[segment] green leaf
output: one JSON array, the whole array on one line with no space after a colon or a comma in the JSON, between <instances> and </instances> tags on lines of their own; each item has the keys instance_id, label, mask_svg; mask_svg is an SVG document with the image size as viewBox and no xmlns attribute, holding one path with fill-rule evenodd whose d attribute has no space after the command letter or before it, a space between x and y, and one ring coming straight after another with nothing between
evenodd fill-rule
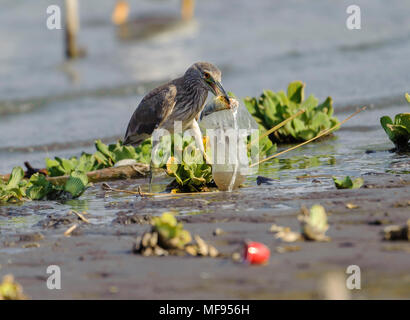
<instances>
[{"instance_id":1,"label":"green leaf","mask_svg":"<svg viewBox=\"0 0 410 320\"><path fill-rule=\"evenodd\" d=\"M43 174L37 173L33 175L32 175L29 181L30 186L28 187L27 192L27 197L33 200L41 200L45 198L52 190L53 189L53 185L49 182L48 182L46 178Z\"/></svg>"},{"instance_id":2,"label":"green leaf","mask_svg":"<svg viewBox=\"0 0 410 320\"><path fill-rule=\"evenodd\" d=\"M295 82L291 82L288 86L287 92L287 96L289 100L294 102L298 104L301 104L304 99L304 90L305 84L300 81L293 81Z\"/></svg>"},{"instance_id":3,"label":"green leaf","mask_svg":"<svg viewBox=\"0 0 410 320\"><path fill-rule=\"evenodd\" d=\"M355 189L359 188L363 185L364 181L362 178L356 178L353 182L349 176L347 176L342 179L337 179L337 177L332 177L334 182L337 189Z\"/></svg>"},{"instance_id":4,"label":"green leaf","mask_svg":"<svg viewBox=\"0 0 410 320\"><path fill-rule=\"evenodd\" d=\"M107 158L113 162L115 162L114 155L110 151L108 146L101 142L103 141L100 140L96 140L95 142L95 146L97 150L98 151L104 155Z\"/></svg>"},{"instance_id":5,"label":"green leaf","mask_svg":"<svg viewBox=\"0 0 410 320\"><path fill-rule=\"evenodd\" d=\"M333 101L331 97L327 97L325 101L317 107L317 109L325 113L329 116L331 117L333 114Z\"/></svg>"},{"instance_id":6,"label":"green leaf","mask_svg":"<svg viewBox=\"0 0 410 320\"><path fill-rule=\"evenodd\" d=\"M7 184L7 189L9 189L18 188L19 184L23 178L24 176L24 172L22 168L20 167L14 167L12 170L10 177Z\"/></svg>"},{"instance_id":7,"label":"green leaf","mask_svg":"<svg viewBox=\"0 0 410 320\"><path fill-rule=\"evenodd\" d=\"M395 123L394 125L390 117L386 116L382 117L380 120L382 126L391 141L395 144L398 149L404 149L408 147L408 142L410 139L410 127L409 114L398 114L395 118Z\"/></svg>"},{"instance_id":8,"label":"green leaf","mask_svg":"<svg viewBox=\"0 0 410 320\"><path fill-rule=\"evenodd\" d=\"M310 214L309 221L310 225L315 228L319 231L321 232L325 232L328 228L327 220L327 216L324 207L320 205L316 204L316 205L312 206L310 210Z\"/></svg>"},{"instance_id":9,"label":"green leaf","mask_svg":"<svg viewBox=\"0 0 410 320\"><path fill-rule=\"evenodd\" d=\"M154 217L152 222L153 226L153 231L157 232L159 236L159 243L162 247L167 248L172 248L183 249L185 245L189 243L192 239L190 233L186 230L183 229L182 223L178 223L175 217L172 213L166 212L160 217Z\"/></svg>"},{"instance_id":10,"label":"green leaf","mask_svg":"<svg viewBox=\"0 0 410 320\"><path fill-rule=\"evenodd\" d=\"M70 193L73 197L74 198L79 197L85 190L88 183L88 178L86 174L82 172L78 171L73 171L75 172L72 172L69 178L66 182L64 186L64 191L66 191Z\"/></svg>"},{"instance_id":11,"label":"green leaf","mask_svg":"<svg viewBox=\"0 0 410 320\"><path fill-rule=\"evenodd\" d=\"M300 110L305 109L304 113L269 136L272 142L281 143L297 142L309 140L314 137L323 130L329 129L340 122L333 115L332 99L329 97L319 105L317 98L311 95L304 101L304 88L305 84L300 81L296 81L289 84L287 93L280 91L276 93L266 89L261 96L256 98L245 98L245 104L257 123L263 126L264 130L268 130L289 118Z\"/></svg>"},{"instance_id":12,"label":"green leaf","mask_svg":"<svg viewBox=\"0 0 410 320\"><path fill-rule=\"evenodd\" d=\"M395 119L394 124L397 125L403 126L409 133L410 135L410 113L400 113L395 116Z\"/></svg>"},{"instance_id":13,"label":"green leaf","mask_svg":"<svg viewBox=\"0 0 410 320\"><path fill-rule=\"evenodd\" d=\"M361 178L355 178L357 179L353 180L353 184L352 189L357 189L361 187L364 183L364 180Z\"/></svg>"},{"instance_id":14,"label":"green leaf","mask_svg":"<svg viewBox=\"0 0 410 320\"><path fill-rule=\"evenodd\" d=\"M406 100L410 103L410 94L408 93L406 93L405 96Z\"/></svg>"}]
</instances>

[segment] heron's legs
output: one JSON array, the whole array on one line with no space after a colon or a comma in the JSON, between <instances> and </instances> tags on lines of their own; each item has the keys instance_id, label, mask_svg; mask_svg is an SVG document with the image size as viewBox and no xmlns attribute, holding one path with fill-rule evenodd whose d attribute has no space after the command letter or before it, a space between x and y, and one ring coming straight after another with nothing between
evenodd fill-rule
<instances>
[{"instance_id":1,"label":"heron's legs","mask_svg":"<svg viewBox=\"0 0 410 320\"><path fill-rule=\"evenodd\" d=\"M153 174L154 163L152 158L156 151L156 148L159 142L158 140L154 139L152 139L152 147L151 158L150 163L148 176L149 180L149 191L151 194L152 190Z\"/></svg>"},{"instance_id":2,"label":"heron's legs","mask_svg":"<svg viewBox=\"0 0 410 320\"><path fill-rule=\"evenodd\" d=\"M200 150L204 157L207 164L211 164L211 162L206 153L204 148L203 137L200 130L199 126L196 120L194 119L192 123L191 128L194 134L195 141Z\"/></svg>"}]
</instances>

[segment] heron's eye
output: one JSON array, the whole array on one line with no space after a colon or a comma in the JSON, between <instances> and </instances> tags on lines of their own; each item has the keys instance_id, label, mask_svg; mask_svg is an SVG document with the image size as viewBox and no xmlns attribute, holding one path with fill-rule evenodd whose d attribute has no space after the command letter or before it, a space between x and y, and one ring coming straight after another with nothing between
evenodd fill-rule
<instances>
[{"instance_id":1,"label":"heron's eye","mask_svg":"<svg viewBox=\"0 0 410 320\"><path fill-rule=\"evenodd\" d=\"M211 78L211 75L207 72L204 73L204 77L207 81L208 80Z\"/></svg>"}]
</instances>

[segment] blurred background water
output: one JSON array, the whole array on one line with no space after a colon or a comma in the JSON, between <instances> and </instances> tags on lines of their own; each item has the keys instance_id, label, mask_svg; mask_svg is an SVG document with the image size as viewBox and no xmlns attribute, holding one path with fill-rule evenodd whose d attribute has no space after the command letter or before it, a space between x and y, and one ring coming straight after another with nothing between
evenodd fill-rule
<instances>
[{"instance_id":1,"label":"blurred background water","mask_svg":"<svg viewBox=\"0 0 410 320\"><path fill-rule=\"evenodd\" d=\"M222 70L224 87L239 97L260 95L263 89L285 90L290 81L301 80L306 83L307 94L313 93L321 100L328 96L334 97L336 114L341 120L362 104L369 105L367 111L349 121L333 138L306 146L261 166L259 174L276 179L272 186L256 187L256 175L247 179L248 188L235 191L248 193L266 191L274 197L286 194L332 189L334 184L330 178L319 184L312 184L311 180L296 180L299 175L358 175L383 172L410 172L408 156L386 152L393 147L379 124L379 116L407 112L409 108L404 99L404 93L410 91L410 1L396 0L355 0L361 9L362 30L346 29L347 9L352 1L306 0L275 1L271 0L196 0L194 20L175 28L139 39L125 40L118 37L118 29L110 22L115 0L80 0L81 28L78 41L87 51L86 58L68 61L64 57L64 30L48 30L46 26L46 8L53 3L63 6L63 1L28 1L0 0L0 173L6 173L28 159L34 167L44 167L44 157L79 155L81 151L93 152L95 138L110 143L123 136L130 117L143 95L159 84L181 75L195 62L204 60L214 63ZM116 213L115 201L139 201L130 195L95 196L102 192L99 188L89 188L81 198L64 204L52 202L29 202L13 209L25 214L20 220L0 219L2 230L12 230L33 225L47 213L64 213L71 208L88 211L94 216L93 223L110 222ZM154 17L164 15L179 17L180 0L130 0L131 19L140 16ZM165 201L163 207L146 208L144 212L156 214L168 209ZM168 182L159 179L156 191ZM365 153L367 149L382 150L374 153ZM281 208L281 204L273 202L271 206Z\"/></svg>"},{"instance_id":2,"label":"blurred background water","mask_svg":"<svg viewBox=\"0 0 410 320\"><path fill-rule=\"evenodd\" d=\"M259 95L263 89L283 90L290 81L298 79L307 83L306 90L322 99L329 95L334 98L337 115L341 118L363 102L380 111L367 112L345 127L361 126L360 131L370 132L364 140L360 138L357 131L345 130L342 138L350 142L349 146L383 143L389 144L378 122L379 115L405 111L403 93L410 90L410 36L410 1L357 0L362 16L362 30L350 30L346 29L347 9L352 1L300 0L277 1L269 0L248 1L244 0L196 0L195 19L191 23L142 39L124 41L118 37L118 31L110 20L115 0L79 0L81 26L78 42L88 50L86 58L65 62L63 44L64 30L48 30L46 26L46 8L53 3L63 6L63 1L28 1L0 0L0 172L4 174L27 159L36 167L44 167L44 157L77 155L82 151L92 151L94 139L103 138L107 143L123 136L130 116L145 93L158 84L183 74L192 63L203 60L212 62L222 69L224 86L239 97ZM179 16L180 0L130 0L131 18L141 16L155 16L163 14Z\"/></svg>"}]
</instances>

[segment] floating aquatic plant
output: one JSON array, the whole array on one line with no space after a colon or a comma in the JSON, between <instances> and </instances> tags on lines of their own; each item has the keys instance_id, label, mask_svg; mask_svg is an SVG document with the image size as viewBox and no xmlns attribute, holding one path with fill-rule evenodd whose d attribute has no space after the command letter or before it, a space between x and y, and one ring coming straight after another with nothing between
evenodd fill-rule
<instances>
[{"instance_id":1,"label":"floating aquatic plant","mask_svg":"<svg viewBox=\"0 0 410 320\"><path fill-rule=\"evenodd\" d=\"M6 184L1 178L0 181L0 202L18 202L22 200L26 195L27 180L23 180L24 176L24 170L20 167L14 167Z\"/></svg>"},{"instance_id":2,"label":"floating aquatic plant","mask_svg":"<svg viewBox=\"0 0 410 320\"><path fill-rule=\"evenodd\" d=\"M165 256L170 254L183 255L188 254L194 256L206 256L215 257L219 255L218 250L214 247L206 243L202 238L197 235L194 236L194 242L191 244L192 238L188 230L183 229L182 223L178 223L174 215L169 212L164 212L161 217L155 217L151 220L153 225L150 231L145 233L137 238L133 248L133 252L139 254L146 256Z\"/></svg>"},{"instance_id":3,"label":"floating aquatic plant","mask_svg":"<svg viewBox=\"0 0 410 320\"><path fill-rule=\"evenodd\" d=\"M53 159L46 158L46 167L50 176L61 176L68 175L74 171L88 172L114 166L118 162L125 159L132 159L142 163L149 163L151 154L151 143L149 138L137 147L129 146L124 146L120 140L115 144L106 145L99 140L95 141L96 152L93 154L83 153L79 158L73 157L67 159L56 157Z\"/></svg>"},{"instance_id":4,"label":"floating aquatic plant","mask_svg":"<svg viewBox=\"0 0 410 320\"><path fill-rule=\"evenodd\" d=\"M174 177L179 190L194 192L200 191L209 184L212 182L212 166L204 161L202 153L195 145L194 141L184 143L182 155L182 160L172 155L168 160L166 164L166 171L169 176Z\"/></svg>"},{"instance_id":5,"label":"floating aquatic plant","mask_svg":"<svg viewBox=\"0 0 410 320\"><path fill-rule=\"evenodd\" d=\"M342 179L338 179L337 177L332 177L333 180L337 189L355 189L359 188L364 184L364 180L361 178L360 177L353 180L348 176L347 176Z\"/></svg>"},{"instance_id":6,"label":"floating aquatic plant","mask_svg":"<svg viewBox=\"0 0 410 320\"><path fill-rule=\"evenodd\" d=\"M18 202L26 200L65 200L79 197L85 190L88 183L88 179L85 173L77 171L72 172L69 178L63 186L56 186L49 182L43 174L37 173L31 176L29 180L24 179L24 170L20 167L14 167L7 183L4 183L0 178L0 203L13 202Z\"/></svg>"},{"instance_id":7,"label":"floating aquatic plant","mask_svg":"<svg viewBox=\"0 0 410 320\"><path fill-rule=\"evenodd\" d=\"M260 97L246 98L244 100L246 107L261 127L262 132L270 129L303 109L305 112L289 122L284 126L268 136L273 142L280 143L306 141L316 136L322 131L331 128L340 122L333 115L332 97L328 97L325 101L320 104L317 98L311 95L306 99L304 99L304 90L305 84L299 81L290 82L286 93L282 91L276 93L266 89Z\"/></svg>"},{"instance_id":8,"label":"floating aquatic plant","mask_svg":"<svg viewBox=\"0 0 410 320\"><path fill-rule=\"evenodd\" d=\"M166 212L160 217L155 217L152 219L153 225L153 231L157 232L159 237L158 240L163 248L181 249L192 240L191 236L189 231L183 229L182 223L178 223L173 213Z\"/></svg>"},{"instance_id":9,"label":"floating aquatic plant","mask_svg":"<svg viewBox=\"0 0 410 320\"><path fill-rule=\"evenodd\" d=\"M380 122L383 128L391 141L395 144L397 151L410 151L410 145L409 143L410 139L410 113L400 113L395 116L394 121L388 116L384 116L380 118ZM406 92L406 99L410 104L410 95Z\"/></svg>"},{"instance_id":10,"label":"floating aquatic plant","mask_svg":"<svg viewBox=\"0 0 410 320\"><path fill-rule=\"evenodd\" d=\"M312 206L310 210L304 207L302 209L302 214L298 216L298 218L301 224L301 232L303 236L306 240L323 241L328 241L331 239L325 235L325 234L329 227L327 221L327 217L326 212L323 206L317 204Z\"/></svg>"},{"instance_id":11,"label":"floating aquatic plant","mask_svg":"<svg viewBox=\"0 0 410 320\"><path fill-rule=\"evenodd\" d=\"M23 293L23 289L21 285L15 281L13 275L9 274L3 277L2 283L0 283L0 300L26 300L27 296Z\"/></svg>"}]
</instances>

